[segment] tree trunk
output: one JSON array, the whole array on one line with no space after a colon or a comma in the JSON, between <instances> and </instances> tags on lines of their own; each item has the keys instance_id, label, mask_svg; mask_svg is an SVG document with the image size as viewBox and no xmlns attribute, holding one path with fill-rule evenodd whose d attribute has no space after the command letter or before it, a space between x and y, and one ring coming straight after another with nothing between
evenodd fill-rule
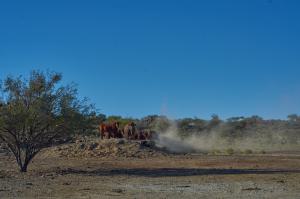
<instances>
[{"instance_id":1,"label":"tree trunk","mask_svg":"<svg viewBox=\"0 0 300 199\"><path fill-rule=\"evenodd\" d=\"M21 164L23 163L19 164L20 170L20 172L27 172L27 169L29 164L34 156L35 155L26 155L26 157L23 164Z\"/></svg>"},{"instance_id":2,"label":"tree trunk","mask_svg":"<svg viewBox=\"0 0 300 199\"><path fill-rule=\"evenodd\" d=\"M26 173L24 172L28 172L27 171L28 164L25 164L21 166L20 171L21 172Z\"/></svg>"}]
</instances>

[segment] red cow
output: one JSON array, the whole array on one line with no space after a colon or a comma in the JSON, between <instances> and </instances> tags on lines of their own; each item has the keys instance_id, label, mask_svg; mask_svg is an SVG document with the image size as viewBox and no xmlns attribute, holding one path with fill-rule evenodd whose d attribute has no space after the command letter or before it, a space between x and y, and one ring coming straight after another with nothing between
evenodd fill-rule
<instances>
[{"instance_id":1,"label":"red cow","mask_svg":"<svg viewBox=\"0 0 300 199\"><path fill-rule=\"evenodd\" d=\"M123 137L122 136L122 132L121 134L119 127L119 122L114 122L110 124L104 124L104 123L99 125L99 128L101 139L119 138Z\"/></svg>"},{"instance_id":2,"label":"red cow","mask_svg":"<svg viewBox=\"0 0 300 199\"><path fill-rule=\"evenodd\" d=\"M139 130L138 136L138 140L151 140L155 134L155 131L153 131L149 129L145 129L140 131Z\"/></svg>"}]
</instances>

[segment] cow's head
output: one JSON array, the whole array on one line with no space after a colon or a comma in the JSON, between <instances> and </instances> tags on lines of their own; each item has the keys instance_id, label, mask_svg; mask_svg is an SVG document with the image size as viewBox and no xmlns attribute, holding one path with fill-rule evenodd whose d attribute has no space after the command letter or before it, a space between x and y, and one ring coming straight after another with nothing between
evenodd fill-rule
<instances>
[{"instance_id":1,"label":"cow's head","mask_svg":"<svg viewBox=\"0 0 300 199\"><path fill-rule=\"evenodd\" d=\"M114 122L113 125L115 127L118 129L119 129L120 123L118 122Z\"/></svg>"},{"instance_id":2,"label":"cow's head","mask_svg":"<svg viewBox=\"0 0 300 199\"><path fill-rule=\"evenodd\" d=\"M130 126L135 127L136 125L133 121L132 123L131 121Z\"/></svg>"}]
</instances>

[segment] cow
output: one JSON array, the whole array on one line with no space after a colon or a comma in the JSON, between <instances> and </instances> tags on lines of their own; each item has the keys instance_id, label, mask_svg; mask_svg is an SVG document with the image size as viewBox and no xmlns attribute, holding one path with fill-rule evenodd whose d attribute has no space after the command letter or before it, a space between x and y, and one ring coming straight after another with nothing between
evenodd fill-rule
<instances>
[{"instance_id":1,"label":"cow","mask_svg":"<svg viewBox=\"0 0 300 199\"><path fill-rule=\"evenodd\" d=\"M129 140L135 139L136 138L136 134L137 130L136 129L136 124L134 122L130 122L130 123L124 126L123 133L123 137Z\"/></svg>"},{"instance_id":2,"label":"cow","mask_svg":"<svg viewBox=\"0 0 300 199\"><path fill-rule=\"evenodd\" d=\"M99 128L101 139L119 138L120 138L122 134L120 131L119 126L119 122L112 122L114 123L106 124L103 123L99 125Z\"/></svg>"},{"instance_id":3,"label":"cow","mask_svg":"<svg viewBox=\"0 0 300 199\"><path fill-rule=\"evenodd\" d=\"M123 138L123 134L121 129L118 127L118 130L114 132L113 137L114 138Z\"/></svg>"},{"instance_id":4,"label":"cow","mask_svg":"<svg viewBox=\"0 0 300 199\"><path fill-rule=\"evenodd\" d=\"M148 129L142 129L144 130L140 130L138 133L138 140L150 140L154 137L152 136L155 136L156 132L152 130Z\"/></svg>"}]
</instances>

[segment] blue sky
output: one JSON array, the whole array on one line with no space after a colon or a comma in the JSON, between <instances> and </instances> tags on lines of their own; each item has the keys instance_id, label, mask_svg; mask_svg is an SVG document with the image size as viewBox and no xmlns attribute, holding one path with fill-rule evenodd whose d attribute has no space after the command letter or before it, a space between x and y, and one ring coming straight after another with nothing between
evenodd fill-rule
<instances>
[{"instance_id":1,"label":"blue sky","mask_svg":"<svg viewBox=\"0 0 300 199\"><path fill-rule=\"evenodd\" d=\"M67 0L32 1L0 0L0 80L9 75L27 75L31 69L49 69L63 73L65 83L74 81L78 84L80 95L89 97L104 114L140 117L150 114L166 114L173 118L192 117L208 118L215 113L222 117L259 115L266 118L284 118L291 113L300 113L300 11L300 1L296 0L187 0L183 1L167 0L124 1L120 0L94 1L65 1Z\"/></svg>"}]
</instances>

